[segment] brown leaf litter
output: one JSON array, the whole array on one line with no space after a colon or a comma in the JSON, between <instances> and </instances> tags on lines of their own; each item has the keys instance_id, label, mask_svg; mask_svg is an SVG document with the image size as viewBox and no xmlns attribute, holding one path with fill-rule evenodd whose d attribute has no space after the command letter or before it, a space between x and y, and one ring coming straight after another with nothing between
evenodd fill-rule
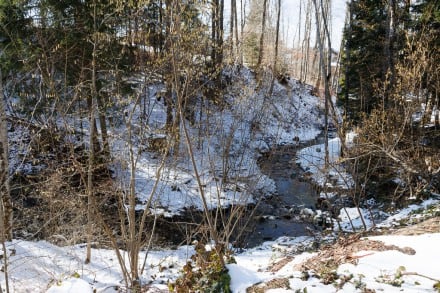
<instances>
[{"instance_id":1,"label":"brown leaf litter","mask_svg":"<svg viewBox=\"0 0 440 293\"><path fill-rule=\"evenodd\" d=\"M394 245L387 245L380 241L372 240L363 237L368 236L362 233L358 233L338 240L336 243L322 247L316 255L299 264L295 265L293 269L304 272L312 271L322 278L323 283L331 282L335 275L334 271L343 263L349 263L356 264L360 258L367 256L379 251L396 250L406 254L413 255L417 252L411 247L401 247ZM392 232L388 231L387 234L398 235L418 235L426 233L436 233L440 232L440 217L435 217L407 227L400 228ZM278 288L285 288L286 284L284 278L278 278L265 283L258 284L248 288L247 292L264 292L264 290ZM295 258L292 256L288 256L267 267L269 271L275 273L291 262ZM357 254L361 251L366 251L361 255ZM282 285L278 287L272 287L277 284Z\"/></svg>"}]
</instances>

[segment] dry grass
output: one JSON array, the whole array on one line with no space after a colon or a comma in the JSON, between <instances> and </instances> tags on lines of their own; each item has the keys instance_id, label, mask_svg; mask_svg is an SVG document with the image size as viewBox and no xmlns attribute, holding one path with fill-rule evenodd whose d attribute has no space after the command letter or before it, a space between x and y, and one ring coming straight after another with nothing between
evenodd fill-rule
<instances>
[{"instance_id":1,"label":"dry grass","mask_svg":"<svg viewBox=\"0 0 440 293\"><path fill-rule=\"evenodd\" d=\"M360 258L373 254L368 252L361 255L357 254L361 251L380 251L395 250L411 255L415 254L415 250L409 247L401 247L394 245L385 245L384 242L366 239L364 234L355 234L348 237L342 238L334 244L323 247L319 250L318 254L295 266L295 270L306 272L312 271L317 276L321 278L323 283L328 284L339 278L335 272L339 265L346 263L356 264ZM428 233L436 233L440 232L440 217L435 217L407 227L400 228L392 232L388 231L387 234L398 235L418 235ZM288 288L288 280L282 279L275 279L268 282L258 284L248 288L247 292L265 292L265 290L279 288ZM293 256L286 256L286 257L269 266L267 270L273 273L277 272L293 260Z\"/></svg>"},{"instance_id":2,"label":"dry grass","mask_svg":"<svg viewBox=\"0 0 440 293\"><path fill-rule=\"evenodd\" d=\"M263 293L271 289L276 289L280 288L285 289L290 289L289 279L287 278L276 278L264 283L262 283L256 284L246 289L246 293Z\"/></svg>"},{"instance_id":3,"label":"dry grass","mask_svg":"<svg viewBox=\"0 0 440 293\"><path fill-rule=\"evenodd\" d=\"M349 263L356 264L359 259L370 254L370 253L362 255L357 255L358 252L363 251L377 251L396 250L406 254L415 255L415 250L409 247L400 247L393 245L386 245L380 241L365 239L366 238L360 239L360 235L354 235L350 237L342 239L335 244L327 246L321 249L316 256L310 258L306 261L295 266L295 269L302 271L314 271L320 276L336 269L340 265L344 263Z\"/></svg>"},{"instance_id":4,"label":"dry grass","mask_svg":"<svg viewBox=\"0 0 440 293\"><path fill-rule=\"evenodd\" d=\"M438 217L431 218L416 224L410 226L404 227L392 232L391 234L396 235L417 235L429 233L439 233L440 231L440 216L436 216Z\"/></svg>"}]
</instances>

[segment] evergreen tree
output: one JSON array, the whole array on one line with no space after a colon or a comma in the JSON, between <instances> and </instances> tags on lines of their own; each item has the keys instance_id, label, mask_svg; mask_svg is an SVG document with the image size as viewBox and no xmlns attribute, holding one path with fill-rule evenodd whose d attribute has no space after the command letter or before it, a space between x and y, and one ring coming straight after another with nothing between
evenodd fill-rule
<instances>
[{"instance_id":1,"label":"evergreen tree","mask_svg":"<svg viewBox=\"0 0 440 293\"><path fill-rule=\"evenodd\" d=\"M30 51L26 49L32 41L32 35L29 30L29 26L31 25L31 19L25 16L29 8L28 0L0 0L0 66L2 70L3 76L6 79L27 65L25 61L30 59L31 55Z\"/></svg>"},{"instance_id":2,"label":"evergreen tree","mask_svg":"<svg viewBox=\"0 0 440 293\"><path fill-rule=\"evenodd\" d=\"M401 57L400 53L405 43L404 33L405 25L408 21L408 10L407 1L392 0L388 1L360 0L353 0L349 5L350 16L344 30L344 53L341 62L345 72L344 78L341 82L342 90L339 101L345 105L347 113L351 118L357 119L360 113L370 113L376 106L380 104L386 107L389 93L395 82L395 65Z\"/></svg>"},{"instance_id":3,"label":"evergreen tree","mask_svg":"<svg viewBox=\"0 0 440 293\"><path fill-rule=\"evenodd\" d=\"M426 50L427 48L426 57L427 57L426 64L429 65L424 74L420 87L426 90L428 101L432 103L435 108L440 109L440 40L440 1L436 0L424 0L418 2L413 5L412 10L414 15L413 19L412 28L413 31L412 36L415 44L419 40L427 43Z\"/></svg>"},{"instance_id":4,"label":"evergreen tree","mask_svg":"<svg viewBox=\"0 0 440 293\"><path fill-rule=\"evenodd\" d=\"M342 66L346 68L346 72L345 79L342 84L344 93L351 100L345 101L340 98L348 107L347 112L355 117L359 111L368 112L377 104L378 97L374 93L374 88L377 81L383 79L382 65L382 61L384 49L386 13L381 1L367 0L353 0L351 4L351 20L344 32L345 46L349 49L342 60ZM344 86L349 84L349 88Z\"/></svg>"}]
</instances>

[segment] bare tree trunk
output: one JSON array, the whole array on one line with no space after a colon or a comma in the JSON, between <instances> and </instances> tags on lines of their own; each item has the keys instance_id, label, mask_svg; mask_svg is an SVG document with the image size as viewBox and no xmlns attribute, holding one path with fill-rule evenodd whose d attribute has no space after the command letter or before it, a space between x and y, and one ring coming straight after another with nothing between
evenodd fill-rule
<instances>
[{"instance_id":1,"label":"bare tree trunk","mask_svg":"<svg viewBox=\"0 0 440 293\"><path fill-rule=\"evenodd\" d=\"M240 40L241 38L240 45L240 65L243 65L243 57L244 59L243 52L243 47L242 43L244 39L244 29L245 25L246 7L246 3L243 4L243 0L240 0L241 20L241 29L240 34L241 32Z\"/></svg>"},{"instance_id":2,"label":"bare tree trunk","mask_svg":"<svg viewBox=\"0 0 440 293\"><path fill-rule=\"evenodd\" d=\"M234 26L236 25L235 18L236 14L235 10L236 10L235 0L231 0L230 3L231 8L230 21L230 29L229 33L230 45L230 52L229 52L232 63L234 63L233 60L235 59L234 56Z\"/></svg>"},{"instance_id":3,"label":"bare tree trunk","mask_svg":"<svg viewBox=\"0 0 440 293\"><path fill-rule=\"evenodd\" d=\"M217 47L218 53L217 57L218 59L216 63L217 66L221 66L223 62L223 46L224 26L224 0L220 0L220 6L218 10L218 14L219 24L218 22ZM221 72L220 70L219 76L221 79Z\"/></svg>"},{"instance_id":4,"label":"bare tree trunk","mask_svg":"<svg viewBox=\"0 0 440 293\"><path fill-rule=\"evenodd\" d=\"M329 85L329 81L331 80L331 41L329 32L328 27L328 9L326 12L322 1L318 7L317 0L312 0L315 7L315 13L318 35L325 34L327 37L327 55L327 64L324 63L325 58L324 49L324 45L322 39L318 36L318 43L320 55L322 62L320 62L321 66L322 74L324 78L325 98L325 167L327 170L329 163L328 136L328 123L329 107L329 103L331 103L331 97ZM319 15L321 14L322 16L324 31L322 32L320 19ZM317 8L321 6L321 9Z\"/></svg>"},{"instance_id":5,"label":"bare tree trunk","mask_svg":"<svg viewBox=\"0 0 440 293\"><path fill-rule=\"evenodd\" d=\"M267 0L264 0L263 5L262 25L259 44L259 52L257 64L256 68L259 69L261 66L263 57L264 47L264 39L266 22L267 8Z\"/></svg>"},{"instance_id":6,"label":"bare tree trunk","mask_svg":"<svg viewBox=\"0 0 440 293\"><path fill-rule=\"evenodd\" d=\"M297 48L295 48L295 43L294 46L293 46L295 50L300 50L301 44L301 35L302 17L302 5L303 1L301 0L300 2L299 11L298 30L298 41ZM295 65L295 69L296 77L300 80L301 80L300 76L301 76L300 66L298 62L300 61L299 58L299 54L295 54L297 55L296 59L297 58Z\"/></svg>"},{"instance_id":7,"label":"bare tree trunk","mask_svg":"<svg viewBox=\"0 0 440 293\"><path fill-rule=\"evenodd\" d=\"M4 237L4 240L12 240L12 220L13 216L12 201L10 193L9 174L9 156L8 137L7 118L5 100L3 89L3 85L2 74L0 70L0 157L0 187L1 205L3 209L2 220L4 225L0 227L2 230L2 237Z\"/></svg>"},{"instance_id":8,"label":"bare tree trunk","mask_svg":"<svg viewBox=\"0 0 440 293\"><path fill-rule=\"evenodd\" d=\"M332 106L331 94L330 89L332 72L331 67L332 52L331 43L331 36L329 26L329 20L331 19L330 10L330 0L326 0L326 4L324 8L323 0L321 0L321 10L324 29L322 34L324 39L326 36L327 42L327 60L326 64L321 65L327 69L323 72L324 78L325 100L326 123L325 121L325 165L327 169L329 162L329 154L328 131L329 106ZM322 59L322 63L326 60Z\"/></svg>"},{"instance_id":9,"label":"bare tree trunk","mask_svg":"<svg viewBox=\"0 0 440 293\"><path fill-rule=\"evenodd\" d=\"M0 70L0 239L3 251L3 261L4 265L3 268L5 280L6 292L9 292L8 263L5 241L8 240L12 240L12 202L10 193L9 174L9 159L8 138L7 117L4 93L3 90L3 79L1 69Z\"/></svg>"},{"instance_id":10,"label":"bare tree trunk","mask_svg":"<svg viewBox=\"0 0 440 293\"><path fill-rule=\"evenodd\" d=\"M91 247L93 228L93 220L94 194L93 179L95 164L95 139L96 133L95 114L96 108L97 110L96 99L97 92L96 85L96 61L97 43L97 39L98 38L94 37L93 42L92 60L92 64L91 91L91 104L89 108L89 129L90 127L89 150L88 172L87 177L87 194L88 198L87 211L87 238L86 257L85 262L86 264L91 262ZM96 3L94 2L93 9L93 13L94 29L96 32Z\"/></svg>"},{"instance_id":11,"label":"bare tree trunk","mask_svg":"<svg viewBox=\"0 0 440 293\"><path fill-rule=\"evenodd\" d=\"M273 92L274 82L276 77L278 73L277 66L278 53L279 41L279 32L280 24L281 4L281 0L278 0L277 13L276 35L275 46L274 60L273 71L273 75L271 83L269 92L269 96L271 96Z\"/></svg>"},{"instance_id":12,"label":"bare tree trunk","mask_svg":"<svg viewBox=\"0 0 440 293\"><path fill-rule=\"evenodd\" d=\"M223 58L223 20L224 4L224 0L214 0L212 3L212 29L211 34L213 46L212 55L211 57L214 65L214 67L221 65Z\"/></svg>"},{"instance_id":13,"label":"bare tree trunk","mask_svg":"<svg viewBox=\"0 0 440 293\"><path fill-rule=\"evenodd\" d=\"M102 101L102 97L98 94L96 95L97 103L97 107L99 114L98 114L101 133L102 142L103 150L103 157L104 157L106 161L108 161L110 154L110 150L109 146L108 135L106 119L106 112L105 107Z\"/></svg>"},{"instance_id":14,"label":"bare tree trunk","mask_svg":"<svg viewBox=\"0 0 440 293\"><path fill-rule=\"evenodd\" d=\"M302 58L300 74L300 82L305 83L307 82L309 65L310 42L312 16L311 18L311 5L310 0L307 2L306 13L305 27L303 43L301 51L301 58Z\"/></svg>"},{"instance_id":15,"label":"bare tree trunk","mask_svg":"<svg viewBox=\"0 0 440 293\"><path fill-rule=\"evenodd\" d=\"M345 112L349 111L348 110L348 106L350 87L350 80L349 71L351 56L351 46L350 48L351 43L350 40L345 40L345 48L346 60L345 73L344 71L345 77L345 91L344 95L345 103ZM348 6L349 6L347 11L348 15L346 18L346 28L348 32L347 35L349 37L351 36L352 22L352 4L351 0L348 4Z\"/></svg>"},{"instance_id":16,"label":"bare tree trunk","mask_svg":"<svg viewBox=\"0 0 440 293\"><path fill-rule=\"evenodd\" d=\"M387 17L386 36L384 50L385 59L383 71L384 76L385 88L384 103L384 107L387 107L389 100L389 96L393 89L395 80L394 57L394 48L395 22L396 22L395 15L396 5L395 0L388 0L387 11Z\"/></svg>"},{"instance_id":17,"label":"bare tree trunk","mask_svg":"<svg viewBox=\"0 0 440 293\"><path fill-rule=\"evenodd\" d=\"M238 20L237 9L237 5L236 0L233 0L234 4L234 11L233 11L234 16L235 34L235 44L236 48L235 53L235 57L234 61L237 62L237 59L239 55L239 47L240 47L238 31Z\"/></svg>"},{"instance_id":18,"label":"bare tree trunk","mask_svg":"<svg viewBox=\"0 0 440 293\"><path fill-rule=\"evenodd\" d=\"M218 24L217 26L218 21L217 16L217 11L219 4L219 0L213 0L211 10L212 10L211 15L212 13L211 22L211 40L212 44L211 57L211 61L214 68L217 58L217 50L216 48L217 44L216 39L217 41L217 30Z\"/></svg>"},{"instance_id":19,"label":"bare tree trunk","mask_svg":"<svg viewBox=\"0 0 440 293\"><path fill-rule=\"evenodd\" d=\"M132 124L132 113L127 124L129 139L130 168L130 179L128 201L128 234L129 238L128 240L127 247L129 255L130 271L130 279L131 285L134 289L140 286L138 271L139 258L140 242L137 238L136 227L136 192L135 188L136 168L136 163L134 154L132 140L133 142L131 122Z\"/></svg>"},{"instance_id":20,"label":"bare tree trunk","mask_svg":"<svg viewBox=\"0 0 440 293\"><path fill-rule=\"evenodd\" d=\"M223 61L223 36L224 4L224 0L214 0L211 5L212 20L211 18L212 26L211 34L212 48L211 56L212 64L211 73L214 80L217 88L221 88L221 69ZM215 89L211 94L212 95L217 97L218 93Z\"/></svg>"}]
</instances>

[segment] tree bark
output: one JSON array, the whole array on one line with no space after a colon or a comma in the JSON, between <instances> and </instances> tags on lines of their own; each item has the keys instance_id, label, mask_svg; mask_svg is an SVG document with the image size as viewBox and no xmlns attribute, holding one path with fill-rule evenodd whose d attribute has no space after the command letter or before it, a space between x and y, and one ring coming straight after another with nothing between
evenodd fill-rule
<instances>
[{"instance_id":1,"label":"tree bark","mask_svg":"<svg viewBox=\"0 0 440 293\"><path fill-rule=\"evenodd\" d=\"M269 96L271 96L273 92L273 90L275 79L278 73L277 66L278 53L279 41L279 32L280 24L281 4L281 0L278 0L277 13L276 35L275 46L274 60L273 69L273 74L269 92Z\"/></svg>"},{"instance_id":2,"label":"tree bark","mask_svg":"<svg viewBox=\"0 0 440 293\"><path fill-rule=\"evenodd\" d=\"M230 21L230 29L229 33L230 45L230 53L231 63L235 63L232 61L235 59L234 56L234 26L236 26L235 18L236 16L236 9L235 0L231 0L230 3L231 8Z\"/></svg>"},{"instance_id":3,"label":"tree bark","mask_svg":"<svg viewBox=\"0 0 440 293\"><path fill-rule=\"evenodd\" d=\"M106 110L104 105L102 101L102 97L98 94L96 96L97 106L99 114L98 114L100 126L101 134L103 149L103 156L105 160L105 161L109 161L110 157L110 150L109 146L108 135L106 117Z\"/></svg>"},{"instance_id":4,"label":"tree bark","mask_svg":"<svg viewBox=\"0 0 440 293\"><path fill-rule=\"evenodd\" d=\"M236 0L233 0L234 4L234 14L235 36L235 48L236 46L235 55L235 63L239 55L239 43L238 26L238 20L237 9L237 5Z\"/></svg>"},{"instance_id":5,"label":"tree bark","mask_svg":"<svg viewBox=\"0 0 440 293\"><path fill-rule=\"evenodd\" d=\"M395 17L396 9L396 4L395 0L388 0L387 14L386 37L384 49L385 61L383 72L384 75L383 80L385 84L384 107L386 108L388 104L389 100L389 96L392 91L394 87L395 79L394 56L394 47L395 29L396 21Z\"/></svg>"},{"instance_id":6,"label":"tree bark","mask_svg":"<svg viewBox=\"0 0 440 293\"><path fill-rule=\"evenodd\" d=\"M97 93L96 84L96 63L97 43L97 39L98 38L94 37L93 42L92 60L91 69L92 73L91 82L91 93L89 109L89 126L90 130L89 139L89 158L88 162L87 185L87 195L88 199L87 208L87 239L86 256L85 263L87 264L91 262L91 247L93 228L93 210L94 192L93 181L95 165L95 147L94 140L96 136L96 127L95 112L97 108L96 103L96 97ZM94 31L96 31L96 2L93 6L93 11Z\"/></svg>"},{"instance_id":7,"label":"tree bark","mask_svg":"<svg viewBox=\"0 0 440 293\"><path fill-rule=\"evenodd\" d=\"M7 117L4 93L3 90L3 84L2 73L0 69L0 200L0 218L1 239L2 243L6 240L12 240L12 224L13 214L12 201L10 193L9 172L9 157L8 138Z\"/></svg>"},{"instance_id":8,"label":"tree bark","mask_svg":"<svg viewBox=\"0 0 440 293\"><path fill-rule=\"evenodd\" d=\"M346 58L345 73L344 71L345 77L345 91L344 95L345 102L344 100L345 106L345 112L349 111L348 110L348 106L350 87L350 77L349 73L351 52L351 43L350 39L346 39L345 42L345 50ZM348 33L346 34L347 38L351 38L352 18L352 3L351 0L348 4L348 12L347 10L348 15L346 19L346 24L347 28L346 29Z\"/></svg>"},{"instance_id":9,"label":"tree bark","mask_svg":"<svg viewBox=\"0 0 440 293\"><path fill-rule=\"evenodd\" d=\"M263 57L264 47L264 43L265 27L266 23L267 5L267 0L264 0L263 5L262 25L259 44L259 52L257 64L256 68L259 69L261 66Z\"/></svg>"},{"instance_id":10,"label":"tree bark","mask_svg":"<svg viewBox=\"0 0 440 293\"><path fill-rule=\"evenodd\" d=\"M329 105L331 102L331 97L330 93L329 82L331 78L331 41L327 21L328 17L328 13L324 9L323 2L321 0L320 5L321 9L318 8L317 0L312 0L315 7L315 13L317 26L318 36L322 34L327 36L327 48L328 52L326 65L325 62L324 45L321 37L318 37L318 46L320 54L322 76L324 77L325 99L325 124L324 128L325 134L325 168L327 169L329 162L328 137L328 125ZM322 16L324 31L322 31L320 17L319 18L320 13Z\"/></svg>"},{"instance_id":11,"label":"tree bark","mask_svg":"<svg viewBox=\"0 0 440 293\"><path fill-rule=\"evenodd\" d=\"M241 38L240 47L240 64L242 67L244 59L243 52L243 47L242 43L244 39L244 29L245 25L246 7L246 3L243 4L243 0L240 0L240 4L241 18L241 23L240 40Z\"/></svg>"}]
</instances>

